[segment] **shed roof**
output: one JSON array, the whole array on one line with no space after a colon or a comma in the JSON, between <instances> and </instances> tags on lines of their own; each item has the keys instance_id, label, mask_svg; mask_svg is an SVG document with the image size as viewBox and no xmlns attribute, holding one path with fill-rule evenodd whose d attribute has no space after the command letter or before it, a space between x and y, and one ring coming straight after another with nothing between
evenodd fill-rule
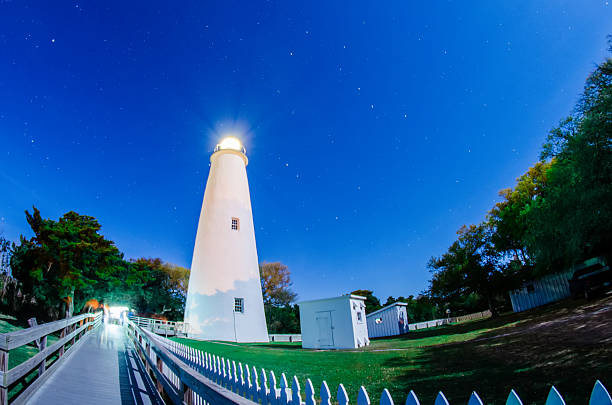
<instances>
[{"instance_id":1,"label":"shed roof","mask_svg":"<svg viewBox=\"0 0 612 405\"><path fill-rule=\"evenodd\" d=\"M407 303L401 302L398 302L391 304L380 309L371 313L367 314L366 318L381 312L391 308L395 306L407 306Z\"/></svg>"},{"instance_id":2,"label":"shed roof","mask_svg":"<svg viewBox=\"0 0 612 405\"><path fill-rule=\"evenodd\" d=\"M352 299L356 299L364 301L366 300L366 297L351 294L347 294L337 297L326 298L320 299L310 300L306 301L298 302L298 305L307 304L318 302L328 301L341 300Z\"/></svg>"}]
</instances>

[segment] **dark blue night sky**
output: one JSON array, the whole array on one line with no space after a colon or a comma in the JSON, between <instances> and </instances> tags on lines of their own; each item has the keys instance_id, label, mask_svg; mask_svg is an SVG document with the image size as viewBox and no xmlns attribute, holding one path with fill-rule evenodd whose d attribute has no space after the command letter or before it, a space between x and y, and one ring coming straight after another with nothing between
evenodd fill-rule
<instances>
[{"instance_id":1,"label":"dark blue night sky","mask_svg":"<svg viewBox=\"0 0 612 405\"><path fill-rule=\"evenodd\" d=\"M0 234L11 240L29 234L23 211L37 205L45 217L57 218L70 210L99 218L103 231L129 257L151 256L189 267L211 151L223 134L235 134L244 140L250 161L248 170L260 260L285 262L293 272L294 287L302 299L330 296L361 288L373 289L377 296L417 294L428 285L427 259L445 251L461 224L479 222L497 199L497 194L536 161L546 132L571 111L589 72L606 54L606 35L612 31L612 7L605 1L355 2L176 2L0 1Z\"/></svg>"}]
</instances>

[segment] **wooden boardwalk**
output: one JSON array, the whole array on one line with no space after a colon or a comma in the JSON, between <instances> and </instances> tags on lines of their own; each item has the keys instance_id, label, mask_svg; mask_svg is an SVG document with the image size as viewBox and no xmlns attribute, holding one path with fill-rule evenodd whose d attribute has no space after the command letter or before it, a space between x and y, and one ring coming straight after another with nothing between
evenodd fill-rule
<instances>
[{"instance_id":1,"label":"wooden boardwalk","mask_svg":"<svg viewBox=\"0 0 612 405\"><path fill-rule=\"evenodd\" d=\"M159 398L157 391L147 380L145 370L141 368L133 350L130 341L126 338L123 328L117 325L102 325L85 339L76 350L29 400L27 404L112 404L133 405L163 404Z\"/></svg>"}]
</instances>

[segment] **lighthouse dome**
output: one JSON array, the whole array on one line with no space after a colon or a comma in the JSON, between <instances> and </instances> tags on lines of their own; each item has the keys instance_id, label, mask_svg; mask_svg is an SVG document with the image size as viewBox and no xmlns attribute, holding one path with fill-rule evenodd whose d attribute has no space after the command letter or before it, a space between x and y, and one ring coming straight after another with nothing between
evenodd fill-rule
<instances>
[{"instance_id":1,"label":"lighthouse dome","mask_svg":"<svg viewBox=\"0 0 612 405\"><path fill-rule=\"evenodd\" d=\"M229 136L222 139L216 146L214 151L216 152L222 150L232 150L246 154L246 150L238 138L231 136Z\"/></svg>"}]
</instances>

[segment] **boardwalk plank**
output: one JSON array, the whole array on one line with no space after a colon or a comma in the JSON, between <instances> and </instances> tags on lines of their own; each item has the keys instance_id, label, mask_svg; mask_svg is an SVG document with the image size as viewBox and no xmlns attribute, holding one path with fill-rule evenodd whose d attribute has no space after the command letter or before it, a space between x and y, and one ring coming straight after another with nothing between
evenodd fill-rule
<instances>
[{"instance_id":1,"label":"boardwalk plank","mask_svg":"<svg viewBox=\"0 0 612 405\"><path fill-rule=\"evenodd\" d=\"M36 405L41 404L117 404L158 405L162 403L154 389L150 384L143 369L137 360L131 346L121 327L116 325L101 325L97 330L89 336L77 350L49 379L32 397L28 403Z\"/></svg>"}]
</instances>

